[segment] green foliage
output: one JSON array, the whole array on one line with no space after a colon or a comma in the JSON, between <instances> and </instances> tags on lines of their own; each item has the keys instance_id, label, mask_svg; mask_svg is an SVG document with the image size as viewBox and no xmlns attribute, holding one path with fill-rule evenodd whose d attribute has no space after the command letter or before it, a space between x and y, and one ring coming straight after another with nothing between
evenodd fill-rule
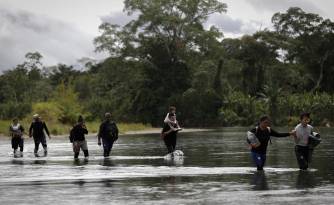
<instances>
[{"instance_id":1,"label":"green foliage","mask_svg":"<svg viewBox=\"0 0 334 205\"><path fill-rule=\"evenodd\" d=\"M256 99L256 98L239 91L233 91L228 95L226 97L223 106L220 111L221 118L223 119L223 124L227 126L236 125L252 125L256 123L258 118L263 115L267 113L268 109L267 102L262 99Z\"/></svg>"},{"instance_id":2,"label":"green foliage","mask_svg":"<svg viewBox=\"0 0 334 205\"><path fill-rule=\"evenodd\" d=\"M57 86L52 99L57 110L58 109L59 111L58 120L64 124L69 123L69 124L73 124L76 122L78 115L84 115L83 111L83 107L80 104L78 100L78 94L74 92L73 86L71 85L66 86L64 85L66 84L62 83L61 84Z\"/></svg>"},{"instance_id":3,"label":"green foliage","mask_svg":"<svg viewBox=\"0 0 334 205\"><path fill-rule=\"evenodd\" d=\"M27 113L31 112L31 105L28 103L13 103L7 102L9 103L0 104L0 119L9 119L18 118L22 119L26 114Z\"/></svg>"},{"instance_id":4,"label":"green foliage","mask_svg":"<svg viewBox=\"0 0 334 205\"><path fill-rule=\"evenodd\" d=\"M87 121L92 122L92 127L97 127L96 122L102 119L105 112L111 112L116 122L139 123L160 126L170 104L177 107L178 120L185 126L218 126L253 125L262 114L270 114L275 124L291 126L298 121L299 114L304 111L312 112L314 123L323 125L334 122L333 107L334 82L331 78L334 74L334 24L328 19L324 19L317 14L307 13L299 8L290 8L285 12L275 14L272 19L275 30L264 29L252 35L245 35L237 39L223 38L222 30L214 27L207 28L206 23L210 15L226 12L227 5L217 0L177 0L173 1L161 0L124 0L124 11L131 15L135 13L138 17L123 26L102 23L99 28L102 33L94 39L96 51L107 51L110 57L97 64L92 62L87 63L85 72L76 70L71 66L62 64L46 68L41 63L42 55L36 51L27 53L25 61L14 68L0 75L0 119L9 119L16 117L30 119L33 113L38 113L47 121L51 123L53 133L66 133L79 114L84 115Z\"/></svg>"}]
</instances>

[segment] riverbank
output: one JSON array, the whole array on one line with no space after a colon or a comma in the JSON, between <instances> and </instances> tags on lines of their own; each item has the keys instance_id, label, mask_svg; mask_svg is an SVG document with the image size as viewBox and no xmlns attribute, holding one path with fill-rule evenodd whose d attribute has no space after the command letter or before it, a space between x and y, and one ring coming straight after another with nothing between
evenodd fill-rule
<instances>
[{"instance_id":1,"label":"riverbank","mask_svg":"<svg viewBox=\"0 0 334 205\"><path fill-rule=\"evenodd\" d=\"M139 123L118 123L117 125L120 131L120 135L125 135L148 134L158 134L161 132L161 128L154 128L149 125L147 125ZM71 127L70 125L65 125L56 123L56 124L53 123L52 125L48 125L49 129L50 132L52 137L67 137ZM98 122L87 122L86 125L90 136L96 136L99 128L100 123ZM7 131L9 127L10 123L10 121L0 121L0 138L4 138L8 137ZM212 129L194 128L184 128L181 132L185 133L192 132L199 132L208 131ZM29 128L30 122L29 124L26 122L22 122L22 124L25 129L26 135L27 135Z\"/></svg>"},{"instance_id":2,"label":"riverbank","mask_svg":"<svg viewBox=\"0 0 334 205\"><path fill-rule=\"evenodd\" d=\"M141 131L146 132L144 131L150 132L154 132L158 129L151 128L153 127L150 125L139 123L117 123L117 125L121 134L129 133L133 133ZM73 126L59 123L54 123L46 122L47 125L50 132L52 136L62 136L66 135L67 136L70 131L71 127ZM0 137L4 137L9 136L9 127L11 123L11 121L0 120ZM86 122L86 126L90 134L91 133L97 133L101 122ZM26 135L28 134L31 121L21 121L20 124L24 127Z\"/></svg>"}]
</instances>

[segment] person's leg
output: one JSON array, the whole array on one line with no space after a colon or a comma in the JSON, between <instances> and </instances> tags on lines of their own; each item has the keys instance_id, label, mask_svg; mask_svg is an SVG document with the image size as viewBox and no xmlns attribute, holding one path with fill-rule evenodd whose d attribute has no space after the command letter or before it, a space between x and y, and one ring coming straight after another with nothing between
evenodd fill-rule
<instances>
[{"instance_id":1,"label":"person's leg","mask_svg":"<svg viewBox=\"0 0 334 205\"><path fill-rule=\"evenodd\" d=\"M173 152L173 148L172 143L170 137L171 136L166 136L164 139L165 144L168 151L168 153L172 153Z\"/></svg>"},{"instance_id":2,"label":"person's leg","mask_svg":"<svg viewBox=\"0 0 334 205\"><path fill-rule=\"evenodd\" d=\"M24 139L22 138L21 137L19 145L20 149L20 156L23 157L24 143Z\"/></svg>"},{"instance_id":3,"label":"person's leg","mask_svg":"<svg viewBox=\"0 0 334 205\"><path fill-rule=\"evenodd\" d=\"M173 136L171 140L173 141L171 141L171 145L173 150L173 153L176 149L176 141L177 137L176 134L174 135Z\"/></svg>"},{"instance_id":4,"label":"person's leg","mask_svg":"<svg viewBox=\"0 0 334 205\"><path fill-rule=\"evenodd\" d=\"M104 153L104 157L109 157L110 155L111 150L113 146L113 141L106 139L101 140L103 141Z\"/></svg>"},{"instance_id":5,"label":"person's leg","mask_svg":"<svg viewBox=\"0 0 334 205\"><path fill-rule=\"evenodd\" d=\"M23 152L24 148L24 139L20 139L19 148L20 146L20 151Z\"/></svg>"},{"instance_id":6,"label":"person's leg","mask_svg":"<svg viewBox=\"0 0 334 205\"><path fill-rule=\"evenodd\" d=\"M41 143L43 147L44 151L44 156L47 156L48 152L46 138L44 135L41 139Z\"/></svg>"},{"instance_id":7,"label":"person's leg","mask_svg":"<svg viewBox=\"0 0 334 205\"><path fill-rule=\"evenodd\" d=\"M88 146L87 145L87 141L85 140L81 142L81 149L83 150L85 158L89 157Z\"/></svg>"},{"instance_id":8,"label":"person's leg","mask_svg":"<svg viewBox=\"0 0 334 205\"><path fill-rule=\"evenodd\" d=\"M11 139L12 149L13 147L13 151L14 157L17 151L18 147L19 144L18 141L15 137Z\"/></svg>"},{"instance_id":9,"label":"person's leg","mask_svg":"<svg viewBox=\"0 0 334 205\"><path fill-rule=\"evenodd\" d=\"M300 146L295 146L295 152L297 161L300 169L302 170L306 170L308 167L307 159L307 155L305 155L305 151L304 147Z\"/></svg>"},{"instance_id":10,"label":"person's leg","mask_svg":"<svg viewBox=\"0 0 334 205\"><path fill-rule=\"evenodd\" d=\"M38 138L34 138L34 142L35 146L34 151L35 156L39 156L37 155L39 148L40 140Z\"/></svg>"},{"instance_id":11,"label":"person's leg","mask_svg":"<svg viewBox=\"0 0 334 205\"><path fill-rule=\"evenodd\" d=\"M73 146L74 158L75 159L77 159L79 155L80 147L78 145L78 141L73 141L73 145L71 146Z\"/></svg>"},{"instance_id":12,"label":"person's leg","mask_svg":"<svg viewBox=\"0 0 334 205\"><path fill-rule=\"evenodd\" d=\"M80 152L75 152L74 155L74 159L78 159L79 153Z\"/></svg>"},{"instance_id":13,"label":"person's leg","mask_svg":"<svg viewBox=\"0 0 334 205\"><path fill-rule=\"evenodd\" d=\"M266 155L264 154L260 154L255 152L251 152L252 157L253 161L257 168L257 170L263 170L263 168L265 164L266 159Z\"/></svg>"}]
</instances>

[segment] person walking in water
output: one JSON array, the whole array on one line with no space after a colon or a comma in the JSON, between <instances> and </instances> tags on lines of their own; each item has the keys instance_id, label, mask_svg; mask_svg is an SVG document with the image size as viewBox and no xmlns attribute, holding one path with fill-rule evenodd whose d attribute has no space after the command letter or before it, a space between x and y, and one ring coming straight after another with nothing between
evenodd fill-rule
<instances>
[{"instance_id":1,"label":"person walking in water","mask_svg":"<svg viewBox=\"0 0 334 205\"><path fill-rule=\"evenodd\" d=\"M312 157L313 149L309 147L310 136L315 134L313 132L313 128L310 124L309 126L310 120L310 113L302 113L300 116L300 123L295 127L295 131L296 133L294 137L295 143L295 153L298 164L300 169L303 170L307 170Z\"/></svg>"},{"instance_id":2,"label":"person walking in water","mask_svg":"<svg viewBox=\"0 0 334 205\"><path fill-rule=\"evenodd\" d=\"M177 121L176 122L176 117L175 113L169 113L168 116L168 121L164 123L164 125L161 133L161 137L165 144L167 148L168 153L172 153L174 152L176 148L177 134L179 130L181 130L181 127L180 129Z\"/></svg>"},{"instance_id":3,"label":"person walking in water","mask_svg":"<svg viewBox=\"0 0 334 205\"><path fill-rule=\"evenodd\" d=\"M42 121L40 116L37 114L36 113L33 117L33 121L29 129L29 136L30 138L33 137L35 145L34 152L35 156L38 157L38 151L40 142L41 143L43 147L44 151L44 156L47 156L48 152L47 147L46 137L44 133L44 130L50 139L51 139L51 137L45 122Z\"/></svg>"},{"instance_id":4,"label":"person walking in water","mask_svg":"<svg viewBox=\"0 0 334 205\"><path fill-rule=\"evenodd\" d=\"M88 159L89 154L88 149L87 142L85 138L85 134L88 134L88 131L85 125L83 117L80 115L78 118L77 124L71 129L70 134L70 139L73 144L74 159L78 159L79 153L80 153L80 149L82 150L86 159Z\"/></svg>"},{"instance_id":5,"label":"person walking in water","mask_svg":"<svg viewBox=\"0 0 334 205\"><path fill-rule=\"evenodd\" d=\"M270 140L270 136L277 137L286 137L290 135L293 135L294 133L293 131L288 133L279 133L274 130L270 128L271 122L269 117L268 116L264 116L260 118L260 120L258 126L252 129L248 132L248 135L253 135L254 139L255 140L249 140L249 138L247 139L251 149L251 154L253 161L257 168L257 170L263 170L266 160L266 155L268 143Z\"/></svg>"},{"instance_id":6,"label":"person walking in water","mask_svg":"<svg viewBox=\"0 0 334 205\"><path fill-rule=\"evenodd\" d=\"M13 122L10 126L9 130L11 138L11 142L13 150L14 157L16 157L18 147L20 147L20 156L23 157L24 139L23 137L24 129L22 125L20 125L17 118L16 118L12 120L14 121Z\"/></svg>"},{"instance_id":7,"label":"person walking in water","mask_svg":"<svg viewBox=\"0 0 334 205\"><path fill-rule=\"evenodd\" d=\"M98 134L98 145L101 146L101 137L102 139L102 143L104 151L104 157L109 157L114 143L118 138L118 136L119 132L116 124L111 118L111 113L107 112L106 114L105 112L105 120L101 123Z\"/></svg>"}]
</instances>

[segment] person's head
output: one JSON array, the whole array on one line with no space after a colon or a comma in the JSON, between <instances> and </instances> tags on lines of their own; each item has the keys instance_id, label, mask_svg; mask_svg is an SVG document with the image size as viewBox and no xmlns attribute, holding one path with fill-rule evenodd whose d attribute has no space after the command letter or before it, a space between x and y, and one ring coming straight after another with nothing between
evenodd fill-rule
<instances>
[{"instance_id":1,"label":"person's head","mask_svg":"<svg viewBox=\"0 0 334 205\"><path fill-rule=\"evenodd\" d=\"M40 117L37 113L33 115L33 120L35 121L39 121L40 119Z\"/></svg>"},{"instance_id":2,"label":"person's head","mask_svg":"<svg viewBox=\"0 0 334 205\"><path fill-rule=\"evenodd\" d=\"M171 113L175 114L176 112L176 107L174 106L170 106L169 109L169 113Z\"/></svg>"},{"instance_id":3,"label":"person's head","mask_svg":"<svg viewBox=\"0 0 334 205\"><path fill-rule=\"evenodd\" d=\"M168 116L171 121L175 121L176 119L176 115L173 113L169 113L169 115Z\"/></svg>"},{"instance_id":4,"label":"person's head","mask_svg":"<svg viewBox=\"0 0 334 205\"><path fill-rule=\"evenodd\" d=\"M111 119L111 113L110 112L106 112L105 115L105 120L110 121Z\"/></svg>"},{"instance_id":5,"label":"person's head","mask_svg":"<svg viewBox=\"0 0 334 205\"><path fill-rule=\"evenodd\" d=\"M13 124L18 124L18 119L16 118L13 119Z\"/></svg>"},{"instance_id":6,"label":"person's head","mask_svg":"<svg viewBox=\"0 0 334 205\"><path fill-rule=\"evenodd\" d=\"M266 116L262 116L259 121L259 124L260 128L265 129L271 125L271 121L269 116L265 115Z\"/></svg>"},{"instance_id":7,"label":"person's head","mask_svg":"<svg viewBox=\"0 0 334 205\"><path fill-rule=\"evenodd\" d=\"M79 125L80 124L83 124L84 122L84 120L82 116L80 114L77 121Z\"/></svg>"},{"instance_id":8,"label":"person's head","mask_svg":"<svg viewBox=\"0 0 334 205\"><path fill-rule=\"evenodd\" d=\"M310 119L311 121L310 117L310 113L305 113L307 112L303 113L300 115L300 121L303 126L306 126L309 122L310 124Z\"/></svg>"}]
</instances>

